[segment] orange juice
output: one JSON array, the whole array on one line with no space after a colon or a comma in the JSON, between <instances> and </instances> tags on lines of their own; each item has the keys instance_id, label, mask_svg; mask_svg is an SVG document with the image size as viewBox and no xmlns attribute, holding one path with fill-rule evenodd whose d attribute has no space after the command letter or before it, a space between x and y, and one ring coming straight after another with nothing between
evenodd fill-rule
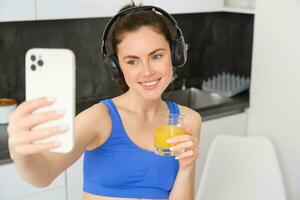
<instances>
[{"instance_id":1,"label":"orange juice","mask_svg":"<svg viewBox=\"0 0 300 200\"><path fill-rule=\"evenodd\" d=\"M155 146L157 150L156 153L164 155L171 155L171 153L169 150L169 148L173 146L174 144L167 143L166 140L186 133L185 130L175 125L165 125L155 128L155 134L154 132L155 138ZM159 153L160 152L162 153Z\"/></svg>"}]
</instances>

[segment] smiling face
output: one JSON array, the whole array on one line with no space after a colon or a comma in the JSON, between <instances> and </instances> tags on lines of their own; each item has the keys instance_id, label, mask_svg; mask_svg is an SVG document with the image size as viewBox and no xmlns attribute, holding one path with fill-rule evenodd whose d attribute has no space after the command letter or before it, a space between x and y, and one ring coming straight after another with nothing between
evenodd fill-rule
<instances>
[{"instance_id":1,"label":"smiling face","mask_svg":"<svg viewBox=\"0 0 300 200\"><path fill-rule=\"evenodd\" d=\"M159 33L153 28L149 26L144 26L135 31L124 33L122 40L117 46L117 52L118 60L126 82L129 87L129 91L137 94L148 100L152 100L160 98L163 92L171 82L173 73L173 69L171 59L171 55L169 43L163 35Z\"/></svg>"}]
</instances>

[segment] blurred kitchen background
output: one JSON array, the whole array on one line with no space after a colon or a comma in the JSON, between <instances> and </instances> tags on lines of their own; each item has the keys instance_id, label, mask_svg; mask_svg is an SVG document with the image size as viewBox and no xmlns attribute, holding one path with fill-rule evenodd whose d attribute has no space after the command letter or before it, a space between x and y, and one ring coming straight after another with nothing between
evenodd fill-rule
<instances>
[{"instance_id":1,"label":"blurred kitchen background","mask_svg":"<svg viewBox=\"0 0 300 200\"><path fill-rule=\"evenodd\" d=\"M222 134L237 136L252 136L261 135L269 137L273 141L283 175L287 200L300 200L299 184L300 152L299 144L300 140L299 134L300 94L300 62L299 58L300 46L300 2L293 0L282 1L277 0L140 0L136 3L160 6L172 14L182 29L188 46L188 60L185 67L176 71L176 76L170 97L188 104L202 115L203 119L201 135L201 152L197 165L196 188L201 181L202 171L210 145L215 136ZM29 0L25 1L11 0L0 0L0 98L15 98L18 104L25 100L25 54L28 49L35 47L48 48L68 48L74 51L76 58L76 105L77 113L105 98L109 98L121 94L118 85L111 80L104 67L100 51L102 32L107 22L128 0L101 1L97 0ZM0 124L0 200L38 200L42 199L73 200L80 200L82 188L82 158L62 174L49 186L42 189L33 187L21 179L16 171L8 153L7 142L6 124ZM224 97L203 91L203 82L223 72L250 79L250 87L230 97Z\"/></svg>"},{"instance_id":2,"label":"blurred kitchen background","mask_svg":"<svg viewBox=\"0 0 300 200\"><path fill-rule=\"evenodd\" d=\"M100 49L101 45L102 32L109 18L108 17L97 18L58 20L41 20L22 22L8 22L0 24L0 72L1 76L0 85L0 96L17 99L18 102L22 102L25 98L25 85L24 56L27 50L34 47L53 48L68 48L74 51L76 58L76 79L77 83L76 92L77 96L76 98L77 102L81 102L115 96L119 91L119 87L111 80L104 67ZM174 81L177 86L181 84L181 80L185 78L187 86L194 86L201 87L202 80L221 72L229 72L249 77L251 70L251 63L253 32L253 22L254 16L250 14L215 12L209 13L175 14L174 16L183 31L185 39L189 46L188 53L188 61L184 68L177 71L178 78Z\"/></svg>"}]
</instances>

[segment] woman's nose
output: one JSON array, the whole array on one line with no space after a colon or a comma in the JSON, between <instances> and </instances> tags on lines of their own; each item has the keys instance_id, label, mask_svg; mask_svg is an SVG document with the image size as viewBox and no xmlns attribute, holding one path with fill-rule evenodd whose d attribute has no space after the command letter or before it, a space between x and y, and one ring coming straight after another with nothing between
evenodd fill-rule
<instances>
[{"instance_id":1,"label":"woman's nose","mask_svg":"<svg viewBox=\"0 0 300 200\"><path fill-rule=\"evenodd\" d=\"M143 65L143 75L152 75L154 72L153 68L149 62L147 61L148 62L144 62Z\"/></svg>"}]
</instances>

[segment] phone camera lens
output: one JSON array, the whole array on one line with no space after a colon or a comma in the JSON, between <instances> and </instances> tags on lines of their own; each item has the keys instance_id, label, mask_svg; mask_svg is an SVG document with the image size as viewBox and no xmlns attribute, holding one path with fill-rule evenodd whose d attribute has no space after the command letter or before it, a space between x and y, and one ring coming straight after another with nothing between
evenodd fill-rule
<instances>
[{"instance_id":1,"label":"phone camera lens","mask_svg":"<svg viewBox=\"0 0 300 200\"><path fill-rule=\"evenodd\" d=\"M43 64L44 64L42 60L38 60L38 64L39 66L43 66Z\"/></svg>"},{"instance_id":2,"label":"phone camera lens","mask_svg":"<svg viewBox=\"0 0 300 200\"><path fill-rule=\"evenodd\" d=\"M35 65L31 65L31 70L34 71L36 70L36 66Z\"/></svg>"},{"instance_id":3,"label":"phone camera lens","mask_svg":"<svg viewBox=\"0 0 300 200\"><path fill-rule=\"evenodd\" d=\"M31 55L31 60L34 61L36 60L36 56L35 55Z\"/></svg>"}]
</instances>

